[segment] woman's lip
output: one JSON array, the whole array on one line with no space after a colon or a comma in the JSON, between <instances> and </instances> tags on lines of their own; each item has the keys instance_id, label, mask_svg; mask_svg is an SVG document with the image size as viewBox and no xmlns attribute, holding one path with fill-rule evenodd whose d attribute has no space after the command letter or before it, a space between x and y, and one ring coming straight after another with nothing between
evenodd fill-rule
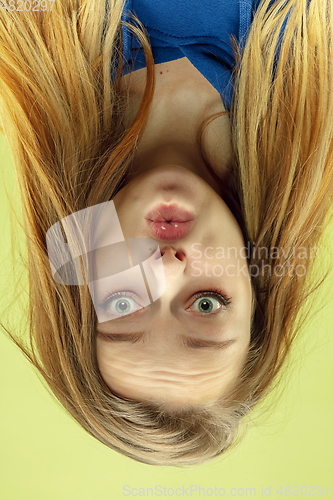
<instances>
[{"instance_id":1,"label":"woman's lip","mask_svg":"<svg viewBox=\"0 0 333 500\"><path fill-rule=\"evenodd\" d=\"M194 224L194 220L183 222L175 221L177 222L170 222L164 221L156 222L147 219L147 229L150 235L155 239L168 242L175 241L185 238L191 231Z\"/></svg>"},{"instance_id":2,"label":"woman's lip","mask_svg":"<svg viewBox=\"0 0 333 500\"><path fill-rule=\"evenodd\" d=\"M147 214L146 218L148 233L154 238L163 241L176 241L184 238L191 232L194 222L194 217L190 212L174 203L170 204L160 204L156 206Z\"/></svg>"},{"instance_id":3,"label":"woman's lip","mask_svg":"<svg viewBox=\"0 0 333 500\"><path fill-rule=\"evenodd\" d=\"M179 206L173 203L168 205L166 204L161 204L155 207L147 214L146 219L153 222L172 222L174 223L179 222L183 223L195 220L194 219L193 215L186 210Z\"/></svg>"}]
</instances>

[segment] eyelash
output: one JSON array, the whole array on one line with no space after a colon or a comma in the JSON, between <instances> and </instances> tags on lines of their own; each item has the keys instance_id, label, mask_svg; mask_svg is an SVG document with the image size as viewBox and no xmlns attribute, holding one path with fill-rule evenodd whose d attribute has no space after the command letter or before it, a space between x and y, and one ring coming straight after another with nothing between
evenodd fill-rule
<instances>
[{"instance_id":1,"label":"eyelash","mask_svg":"<svg viewBox=\"0 0 333 500\"><path fill-rule=\"evenodd\" d=\"M198 293L194 295L196 301L199 298L207 296L214 296L220 303L226 307L231 304L231 297L229 297L220 290L216 289L211 289L202 292L198 292Z\"/></svg>"},{"instance_id":2,"label":"eyelash","mask_svg":"<svg viewBox=\"0 0 333 500\"><path fill-rule=\"evenodd\" d=\"M198 299L206 296L215 298L219 301L222 306L229 307L232 298L223 293L222 290L216 289L210 289L205 291L199 292L194 295L194 299L193 303ZM101 308L106 309L106 304L109 302L110 298L119 297L129 297L134 299L135 295L134 293L126 290L125 291L109 292L106 297L100 305ZM134 314L139 311L136 311L126 316ZM206 313L201 313L204 315Z\"/></svg>"}]
</instances>

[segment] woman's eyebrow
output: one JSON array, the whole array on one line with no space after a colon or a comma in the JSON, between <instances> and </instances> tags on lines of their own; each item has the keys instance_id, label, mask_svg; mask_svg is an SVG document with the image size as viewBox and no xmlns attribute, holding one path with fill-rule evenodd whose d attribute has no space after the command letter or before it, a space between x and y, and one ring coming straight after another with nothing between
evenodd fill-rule
<instances>
[{"instance_id":1,"label":"woman's eyebrow","mask_svg":"<svg viewBox=\"0 0 333 500\"><path fill-rule=\"evenodd\" d=\"M239 339L235 338L224 341L216 341L205 339L198 339L191 337L186 337L182 339L184 343L187 347L194 348L207 348L224 349L235 343Z\"/></svg>"},{"instance_id":2,"label":"woman's eyebrow","mask_svg":"<svg viewBox=\"0 0 333 500\"><path fill-rule=\"evenodd\" d=\"M205 339L198 339L194 337L182 336L182 341L185 346L191 348L207 348L224 349L235 343L239 339L235 338L224 341L216 341ZM97 336L98 336L104 340L112 342L123 341L134 343L144 338L146 331L131 333L120 333L104 334L100 332L97 332Z\"/></svg>"}]
</instances>

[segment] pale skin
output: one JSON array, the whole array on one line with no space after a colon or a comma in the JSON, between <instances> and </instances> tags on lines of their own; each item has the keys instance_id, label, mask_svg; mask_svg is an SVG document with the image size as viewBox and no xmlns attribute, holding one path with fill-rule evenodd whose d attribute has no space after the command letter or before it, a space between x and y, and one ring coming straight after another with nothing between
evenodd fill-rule
<instances>
[{"instance_id":1,"label":"pale skin","mask_svg":"<svg viewBox=\"0 0 333 500\"><path fill-rule=\"evenodd\" d=\"M166 290L160 298L146 307L141 307L138 301L128 299L133 311L130 315L97 324L97 360L102 377L113 392L131 400L161 403L177 407L217 400L221 396L227 394L243 367L250 341L251 304L252 294L242 233L233 215L220 195L220 188L208 173L195 146L196 133L204 118L224 109L219 93L211 85L187 59L155 65L156 88L148 122L134 158L133 174L113 199L125 238L151 238L146 229L145 214L159 203L175 203L193 213L195 222L190 233L183 239L173 242L158 241L164 267ZM230 154L230 129L228 117L224 116L211 124L205 137L211 161L222 174L227 171ZM123 78L124 85L129 85L136 106L144 91L145 68ZM208 292L212 289L218 290L230 299L230 304ZM112 298L113 305L122 298ZM137 109L134 104L132 120ZM103 261L99 258L98 265L103 266Z\"/></svg>"}]
</instances>

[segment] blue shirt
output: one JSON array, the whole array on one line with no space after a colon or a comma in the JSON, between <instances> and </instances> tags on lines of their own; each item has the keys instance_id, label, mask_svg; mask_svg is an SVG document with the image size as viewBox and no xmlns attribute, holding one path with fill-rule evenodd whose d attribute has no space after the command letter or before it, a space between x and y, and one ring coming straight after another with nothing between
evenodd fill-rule
<instances>
[{"instance_id":1,"label":"blue shirt","mask_svg":"<svg viewBox=\"0 0 333 500\"><path fill-rule=\"evenodd\" d=\"M234 35L243 49L256 10L261 0L126 0L122 20L134 24L130 17L130 12L134 13L145 27L149 35L155 64L166 62L186 57L214 87L220 94L226 110L230 111L234 82L232 71L235 65L230 36ZM123 38L123 74L146 67L144 52L140 42L124 24L122 28ZM280 40L285 26L285 22L281 31Z\"/></svg>"}]
</instances>

